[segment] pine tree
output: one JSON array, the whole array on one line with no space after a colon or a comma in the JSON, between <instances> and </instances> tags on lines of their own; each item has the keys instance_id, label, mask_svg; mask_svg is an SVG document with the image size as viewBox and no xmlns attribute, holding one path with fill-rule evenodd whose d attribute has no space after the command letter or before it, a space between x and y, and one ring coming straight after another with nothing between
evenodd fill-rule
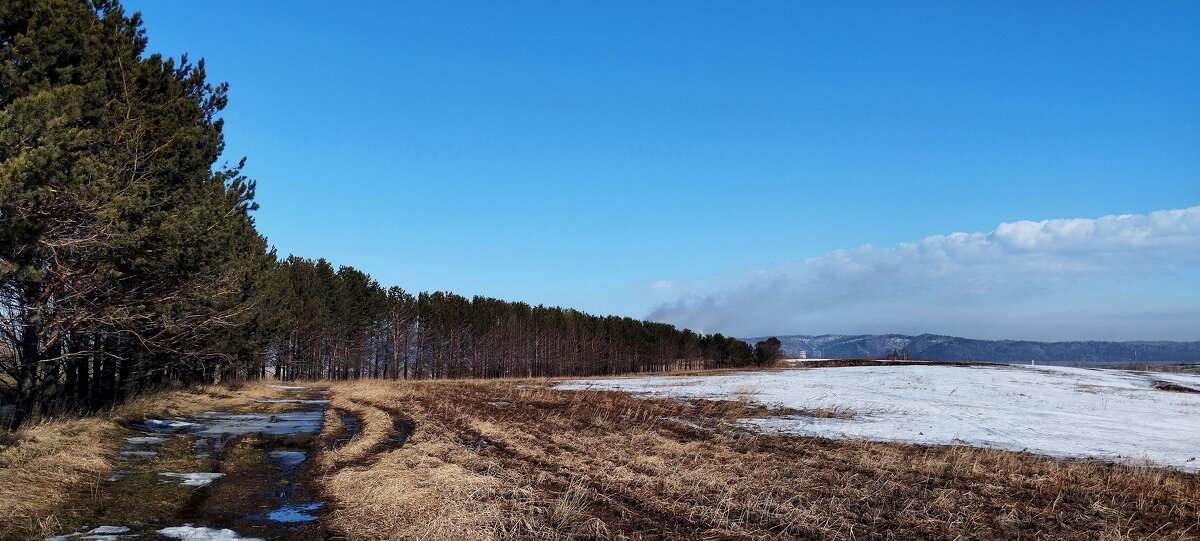
<instances>
[{"instance_id":1,"label":"pine tree","mask_svg":"<svg viewBox=\"0 0 1200 541\"><path fill-rule=\"evenodd\" d=\"M3 367L15 377L18 422L41 406L67 399L59 383L70 382L75 400L84 395L93 406L109 403L154 380L195 371L218 378L226 363L221 352L210 349L213 335L242 324L250 279L263 262L266 244L252 226L254 184L240 175L240 166L213 168L223 149L219 111L226 105L226 86L207 84L203 64L145 54L146 40L138 15L127 15L115 1L15 0L0 5L0 296L4 338L13 354Z\"/></svg>"}]
</instances>

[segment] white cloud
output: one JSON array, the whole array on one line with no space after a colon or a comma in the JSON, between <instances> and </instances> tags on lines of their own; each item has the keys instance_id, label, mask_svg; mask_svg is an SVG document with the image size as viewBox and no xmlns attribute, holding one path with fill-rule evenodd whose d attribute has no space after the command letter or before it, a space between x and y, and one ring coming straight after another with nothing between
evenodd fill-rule
<instances>
[{"instance_id":1,"label":"white cloud","mask_svg":"<svg viewBox=\"0 0 1200 541\"><path fill-rule=\"evenodd\" d=\"M659 280L652 283L650 287L656 290L666 290L670 289L674 286L674 282L670 280Z\"/></svg>"},{"instance_id":2,"label":"white cloud","mask_svg":"<svg viewBox=\"0 0 1200 541\"><path fill-rule=\"evenodd\" d=\"M1077 315L1079 332L1097 338L1107 336L1104 326L1087 319L1086 305L1103 305L1110 316L1129 295L1118 284L1146 282L1195 269L1200 260L1200 206L1184 209L1158 211L1143 215L1114 215L1093 219L1063 219L1001 223L993 232L938 235L890 247L863 246L807 259L781 262L737 277L722 288L658 306L649 317L698 330L740 334L834 332L953 332L984 337L990 316L997 325L1031 338L1038 334L1039 315L1070 312ZM1195 315L1195 310L1178 303L1200 301L1194 293L1184 292L1168 308ZM1200 321L1191 320L1169 328L1194 328L1200 335ZM1165 307L1139 305L1136 310L1153 310ZM1060 333L1072 334L1072 329L1057 325ZM1159 284L1159 294L1171 284ZM1022 315L1030 323L1021 328Z\"/></svg>"}]
</instances>

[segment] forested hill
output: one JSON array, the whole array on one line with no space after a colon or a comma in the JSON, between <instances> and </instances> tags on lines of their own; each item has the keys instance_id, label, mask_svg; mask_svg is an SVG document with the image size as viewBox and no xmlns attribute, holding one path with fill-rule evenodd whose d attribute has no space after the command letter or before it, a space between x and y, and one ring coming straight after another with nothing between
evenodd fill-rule
<instances>
[{"instance_id":1,"label":"forested hill","mask_svg":"<svg viewBox=\"0 0 1200 541\"><path fill-rule=\"evenodd\" d=\"M1139 341L1123 342L1089 341L1045 342L1008 340L983 340L928 334L917 336L889 334L885 335L801 335L779 336L784 351L794 356L803 349L810 358L823 357L885 357L893 353L907 353L911 358L943 361L966 360L1009 363L1028 363L1032 360L1046 364L1118 364L1138 362L1159 363L1177 363L1200 362L1200 342Z\"/></svg>"},{"instance_id":2,"label":"forested hill","mask_svg":"<svg viewBox=\"0 0 1200 541\"><path fill-rule=\"evenodd\" d=\"M481 297L467 298L445 292L412 294L397 287L385 288L360 271L318 259L278 258L253 220L255 182L242 176L241 163L225 164L222 111L229 100L227 84L208 81L203 63L152 54L139 15L125 12L117 0L4 0L0 10L0 405L16 403L11 422L18 424L36 413L96 410L167 383L201 383L270 376L285 378L418 378L575 376L672 369L737 366L766 362L776 350L771 343L758 350L732 337L698 334L663 324Z\"/></svg>"}]
</instances>

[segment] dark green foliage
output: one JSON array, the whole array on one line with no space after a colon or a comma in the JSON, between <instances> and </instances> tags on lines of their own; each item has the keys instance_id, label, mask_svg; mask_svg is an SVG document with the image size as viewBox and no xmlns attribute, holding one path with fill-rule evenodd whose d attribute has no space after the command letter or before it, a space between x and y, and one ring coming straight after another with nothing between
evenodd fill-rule
<instances>
[{"instance_id":1,"label":"dark green foliage","mask_svg":"<svg viewBox=\"0 0 1200 541\"><path fill-rule=\"evenodd\" d=\"M720 335L701 335L669 325L613 316L598 317L570 309L532 305L477 296L470 299L447 292L409 294L396 286L386 290L359 271L344 266L335 271L329 263L291 257L275 267L270 306L279 333L266 352L279 378L346 378L369 377L396 378L431 378L575 376L686 369L746 366L758 361L755 353L745 342Z\"/></svg>"},{"instance_id":2,"label":"dark green foliage","mask_svg":"<svg viewBox=\"0 0 1200 541\"><path fill-rule=\"evenodd\" d=\"M143 54L146 42L138 16L127 16L115 1L17 0L0 4L0 315L7 351L0 351L0 361L18 396L18 421L36 409L59 402L96 408L162 379L219 373L236 356L246 357L243 329L254 279L266 269L265 241L256 233L250 216L254 187L235 167L213 167L224 146L217 114L226 104L225 86L207 84L203 65Z\"/></svg>"},{"instance_id":3,"label":"dark green foliage","mask_svg":"<svg viewBox=\"0 0 1200 541\"><path fill-rule=\"evenodd\" d=\"M754 348L754 355L756 363L763 366L773 364L779 360L783 354L781 341L775 337L771 337L766 340L757 342Z\"/></svg>"}]
</instances>

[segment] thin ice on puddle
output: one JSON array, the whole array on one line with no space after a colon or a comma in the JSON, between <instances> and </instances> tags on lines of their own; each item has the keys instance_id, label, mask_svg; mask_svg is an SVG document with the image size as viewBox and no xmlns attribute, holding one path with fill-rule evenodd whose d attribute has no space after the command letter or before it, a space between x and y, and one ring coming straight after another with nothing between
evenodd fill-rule
<instances>
[{"instance_id":1,"label":"thin ice on puddle","mask_svg":"<svg viewBox=\"0 0 1200 541\"><path fill-rule=\"evenodd\" d=\"M201 487L206 486L224 475L223 473L181 473L163 472L158 475L175 479L180 479L182 485Z\"/></svg>"},{"instance_id":2,"label":"thin ice on puddle","mask_svg":"<svg viewBox=\"0 0 1200 541\"><path fill-rule=\"evenodd\" d=\"M278 464L286 468L290 468L298 465L306 459L306 453L297 451L276 450L271 452L269 456Z\"/></svg>"},{"instance_id":3,"label":"thin ice on puddle","mask_svg":"<svg viewBox=\"0 0 1200 541\"><path fill-rule=\"evenodd\" d=\"M46 538L46 541L66 541L73 538L77 538L102 541L112 541L132 537L136 537L136 535L122 535L130 531L130 528L122 526L100 526L87 532L75 532L68 534Z\"/></svg>"},{"instance_id":4,"label":"thin ice on puddle","mask_svg":"<svg viewBox=\"0 0 1200 541\"><path fill-rule=\"evenodd\" d=\"M159 454L154 451L121 451L118 457L121 460L128 460L132 458L148 458L157 456Z\"/></svg>"},{"instance_id":5,"label":"thin ice on puddle","mask_svg":"<svg viewBox=\"0 0 1200 541\"><path fill-rule=\"evenodd\" d=\"M207 412L191 419L155 420L146 421L142 426L157 433L185 433L212 440L213 450L220 452L228 441L238 435L256 433L267 435L293 435L301 433L311 433L319 431L323 420L323 411L319 409L292 411L273 414L261 413L238 414L222 412Z\"/></svg>"},{"instance_id":6,"label":"thin ice on puddle","mask_svg":"<svg viewBox=\"0 0 1200 541\"><path fill-rule=\"evenodd\" d=\"M331 402L328 400L315 400L293 399L276 399L254 398L242 398L245 400L256 403L295 403L309 405L325 405Z\"/></svg>"},{"instance_id":7,"label":"thin ice on puddle","mask_svg":"<svg viewBox=\"0 0 1200 541\"><path fill-rule=\"evenodd\" d=\"M191 541L265 541L261 538L242 537L232 530L226 529L219 529L203 527L194 527L191 523L187 523L182 526L170 527L157 530L157 533L166 537Z\"/></svg>"}]
</instances>

